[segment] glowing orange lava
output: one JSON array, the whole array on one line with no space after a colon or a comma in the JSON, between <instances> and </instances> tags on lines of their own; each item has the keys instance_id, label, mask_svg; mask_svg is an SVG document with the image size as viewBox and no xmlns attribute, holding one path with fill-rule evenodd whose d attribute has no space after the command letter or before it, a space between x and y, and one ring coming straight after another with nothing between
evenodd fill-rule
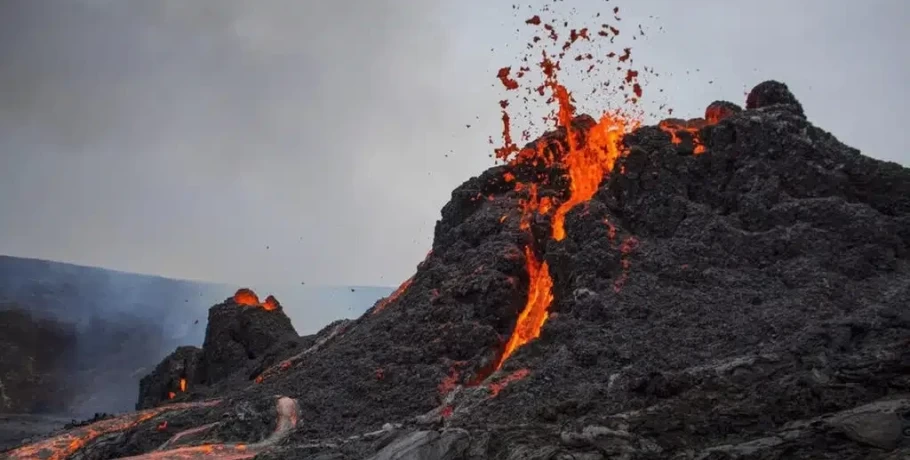
<instances>
[{"instance_id":1,"label":"glowing orange lava","mask_svg":"<svg viewBox=\"0 0 910 460\"><path fill-rule=\"evenodd\" d=\"M297 427L299 406L296 400L286 397L280 397L277 402L277 419L276 428L270 436L259 442L251 444L239 443L209 444L179 447L167 449L168 445L173 445L182 436L207 430L212 427L212 424L185 431L174 437L158 450L131 457L120 458L123 460L184 460L199 459L222 460L237 460L253 458L257 455L278 444Z\"/></svg>"},{"instance_id":2,"label":"glowing orange lava","mask_svg":"<svg viewBox=\"0 0 910 460\"><path fill-rule=\"evenodd\" d=\"M504 350L495 367L496 370L500 369L509 356L521 346L539 336L542 327L549 315L547 310L553 299L552 288L553 284L547 263L538 261L531 248L526 246L525 250L530 281L527 303L516 322L514 330Z\"/></svg>"},{"instance_id":3,"label":"glowing orange lava","mask_svg":"<svg viewBox=\"0 0 910 460\"><path fill-rule=\"evenodd\" d=\"M270 311L278 309L279 304L278 300L272 295L269 295L261 306L266 310Z\"/></svg>"},{"instance_id":4,"label":"glowing orange lava","mask_svg":"<svg viewBox=\"0 0 910 460\"><path fill-rule=\"evenodd\" d=\"M288 369L306 356L317 351L328 342L337 336L343 334L346 329L346 323L342 322L335 327L328 335L317 340L315 344L303 351L267 369L261 374L254 378L254 384L261 384L267 378Z\"/></svg>"},{"instance_id":5,"label":"glowing orange lava","mask_svg":"<svg viewBox=\"0 0 910 460\"><path fill-rule=\"evenodd\" d=\"M203 445L182 447L164 451L156 451L136 456L120 458L123 460L191 460L196 459L229 460L240 460L254 458L259 452L254 450L250 450L246 444L207 444Z\"/></svg>"},{"instance_id":6,"label":"glowing orange lava","mask_svg":"<svg viewBox=\"0 0 910 460\"><path fill-rule=\"evenodd\" d=\"M413 277L406 280L389 296L379 302L374 309L372 313L373 315L377 314L397 299L406 291L413 281Z\"/></svg>"},{"instance_id":7,"label":"glowing orange lava","mask_svg":"<svg viewBox=\"0 0 910 460\"><path fill-rule=\"evenodd\" d=\"M614 164L621 154L621 141L624 134L630 129L637 126L637 122L632 122L614 114L604 114L599 123L589 131L586 145L581 147L575 146L573 142L569 142L570 150L565 160L571 180L570 185L570 197L558 207L553 217L553 238L558 241L565 238L564 222L566 214L577 205L589 201L596 192L605 175L612 171Z\"/></svg>"},{"instance_id":8,"label":"glowing orange lava","mask_svg":"<svg viewBox=\"0 0 910 460\"><path fill-rule=\"evenodd\" d=\"M264 303L260 302L258 297L253 290L246 288L242 288L237 290L233 297L234 304L245 306L258 307L268 311L272 311L278 309L280 305L278 301L273 295L269 295L266 299Z\"/></svg>"},{"instance_id":9,"label":"glowing orange lava","mask_svg":"<svg viewBox=\"0 0 910 460\"><path fill-rule=\"evenodd\" d=\"M250 289L246 288L242 288L237 290L233 297L234 302L239 305L248 306L259 306L260 302L258 297L255 292Z\"/></svg>"},{"instance_id":10,"label":"glowing orange lava","mask_svg":"<svg viewBox=\"0 0 910 460\"><path fill-rule=\"evenodd\" d=\"M716 114L716 118L711 118L707 120L701 119L686 120L672 119L664 120L659 123L659 128L671 135L671 143L678 145L683 143L683 135L691 140L694 154L698 155L705 152L706 148L702 143L699 134L700 129L708 125L716 123L720 116Z\"/></svg>"},{"instance_id":11,"label":"glowing orange lava","mask_svg":"<svg viewBox=\"0 0 910 460\"><path fill-rule=\"evenodd\" d=\"M556 27L568 24L554 20L547 22L535 15L525 23L543 28L545 36L559 47L554 54L544 50L538 65L544 81L532 91L528 91L529 96L550 94L547 104L555 104L555 111L544 120L554 121L557 127L565 130L564 143L541 140L534 145L518 150L511 137L510 118L505 111L508 106L507 100L499 103L503 110L503 146L494 150L496 157L512 165L527 164L550 166L560 162L569 176L569 196L556 202L550 197L538 198L538 182L521 183L510 172L505 178L507 182L515 182L515 190L527 192L527 197L520 202L521 217L519 225L520 230L529 230L535 215L548 214L555 207L551 220L552 239L559 241L566 237L565 217L572 208L590 200L623 153L622 140L623 136L640 125L641 116L631 116L619 110L604 113L595 124L577 128L573 123L576 117L573 95L556 78L562 69L561 61L576 43L589 42L598 37L607 37L612 41L620 32L615 27L604 24L601 31L590 35L587 28L571 29L568 40L560 44ZM549 316L548 309L553 300L552 283L547 262L538 259L535 249L529 244L525 249L527 268L530 278L527 302L517 320L512 334L494 368L500 369L509 356L522 346L537 337ZM642 88L638 82L639 70L622 67L632 65L631 48L625 47L620 54L613 52L607 53L604 59L595 59L593 53L581 53L569 62L595 60L598 64L612 58L618 65L620 84L613 87L621 93L625 104L637 104L642 95ZM496 75L507 91L519 89L519 81L530 69L523 66L513 79L510 74L512 68L505 67ZM543 39L536 35L527 48L532 48ZM587 69L588 74L596 66L592 64Z\"/></svg>"},{"instance_id":12,"label":"glowing orange lava","mask_svg":"<svg viewBox=\"0 0 910 460\"><path fill-rule=\"evenodd\" d=\"M172 404L99 421L86 426L73 429L59 435L28 445L13 450L7 453L9 460L31 460L35 459L50 460L63 460L67 458L91 441L106 434L129 430L161 414L169 411L190 409L196 407L204 407L218 405L221 400L213 400L201 402Z\"/></svg>"},{"instance_id":13,"label":"glowing orange lava","mask_svg":"<svg viewBox=\"0 0 910 460\"><path fill-rule=\"evenodd\" d=\"M531 372L527 369L519 369L496 382L492 383L488 387L491 393L491 397L495 397L505 388L512 383L527 377Z\"/></svg>"}]
</instances>

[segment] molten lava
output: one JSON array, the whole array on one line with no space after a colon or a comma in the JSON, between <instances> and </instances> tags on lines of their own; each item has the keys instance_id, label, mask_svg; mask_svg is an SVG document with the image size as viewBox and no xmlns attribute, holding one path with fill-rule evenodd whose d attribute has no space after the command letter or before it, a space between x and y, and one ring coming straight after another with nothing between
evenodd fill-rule
<instances>
[{"instance_id":1,"label":"molten lava","mask_svg":"<svg viewBox=\"0 0 910 460\"><path fill-rule=\"evenodd\" d=\"M261 384L265 379L288 369L298 362L306 356L319 350L328 342L345 332L347 323L343 322L334 327L331 332L324 337L317 340L315 344L303 351L267 369L261 374L254 378L254 384Z\"/></svg>"},{"instance_id":2,"label":"molten lava","mask_svg":"<svg viewBox=\"0 0 910 460\"><path fill-rule=\"evenodd\" d=\"M519 369L496 382L492 383L488 387L491 393L491 397L495 397L505 388L512 383L527 377L531 372L527 369Z\"/></svg>"},{"instance_id":3,"label":"molten lava","mask_svg":"<svg viewBox=\"0 0 910 460\"><path fill-rule=\"evenodd\" d=\"M299 415L299 406L296 400L286 397L280 397L277 402L277 420L276 427L272 434L262 441L251 444L237 443L209 444L179 447L171 449L165 448L177 442L181 436L208 430L212 425L207 425L181 433L170 440L163 447L155 451L131 457L126 457L120 460L181 460L200 459L223 460L238 460L252 458L281 442L297 426Z\"/></svg>"},{"instance_id":4,"label":"molten lava","mask_svg":"<svg viewBox=\"0 0 910 460\"><path fill-rule=\"evenodd\" d=\"M149 460L209 459L216 460L236 460L252 458L268 449L281 443L297 426L299 417L299 406L296 400L286 397L279 397L276 404L277 414L276 428L266 439L252 444L239 443L209 444L190 446L171 447L184 438L207 431L217 424L209 424L179 432L155 451L121 459ZM132 429L164 412L217 405L220 400L202 402L177 404L160 407L97 422L87 426L75 429L46 440L10 451L6 458L20 460L64 460L98 437L108 434ZM155 425L156 431L166 431L168 426L167 421L161 421Z\"/></svg>"},{"instance_id":5,"label":"molten lava","mask_svg":"<svg viewBox=\"0 0 910 460\"><path fill-rule=\"evenodd\" d=\"M589 201L596 192L605 175L611 172L616 161L621 155L621 142L623 135L638 124L613 114L605 115L601 118L600 122L589 131L586 145L582 147L576 146L574 142L569 142L570 150L565 159L571 180L570 185L570 197L558 207L553 217L553 238L558 241L565 238L564 222L566 214L577 205Z\"/></svg>"},{"instance_id":6,"label":"molten lava","mask_svg":"<svg viewBox=\"0 0 910 460\"><path fill-rule=\"evenodd\" d=\"M517 320L514 330L495 367L496 370L500 369L508 357L521 346L539 336L542 327L549 315L547 310L553 299L552 288L553 284L547 263L538 261L529 245L525 249L530 280L527 303Z\"/></svg>"},{"instance_id":7,"label":"molten lava","mask_svg":"<svg viewBox=\"0 0 910 460\"><path fill-rule=\"evenodd\" d=\"M709 124L714 124L709 121L701 120L689 120L689 121L674 119L662 120L658 125L661 130L670 134L672 143L678 145L683 143L684 138L691 139L693 146L693 152L697 155L705 152L706 149L699 138L699 130L703 127Z\"/></svg>"},{"instance_id":8,"label":"molten lava","mask_svg":"<svg viewBox=\"0 0 910 460\"><path fill-rule=\"evenodd\" d=\"M234 302L239 305L248 306L259 306L260 302L258 297L255 292L250 289L246 288L242 288L237 290L233 297Z\"/></svg>"},{"instance_id":9,"label":"molten lava","mask_svg":"<svg viewBox=\"0 0 910 460\"><path fill-rule=\"evenodd\" d=\"M64 433L33 444L27 445L13 450L7 453L9 460L31 460L35 459L50 460L64 460L93 440L104 435L129 430L163 413L178 410L184 410L196 407L207 407L219 404L221 400L213 400L203 402L171 404L96 422L89 425L73 429Z\"/></svg>"},{"instance_id":10,"label":"molten lava","mask_svg":"<svg viewBox=\"0 0 910 460\"><path fill-rule=\"evenodd\" d=\"M255 292L247 288L242 288L237 290L233 297L234 304L245 306L258 307L268 311L272 311L278 309L281 305L273 295L269 295L266 299L264 303L260 302L258 297Z\"/></svg>"},{"instance_id":11,"label":"molten lava","mask_svg":"<svg viewBox=\"0 0 910 460\"><path fill-rule=\"evenodd\" d=\"M279 303L277 299L273 295L269 295L261 306L266 310L269 311L275 310L279 307Z\"/></svg>"},{"instance_id":12,"label":"molten lava","mask_svg":"<svg viewBox=\"0 0 910 460\"><path fill-rule=\"evenodd\" d=\"M406 291L413 281L413 277L404 281L392 294L387 297L383 299L377 304L372 313L373 315L377 314L387 307L390 304L396 300Z\"/></svg>"},{"instance_id":13,"label":"molten lava","mask_svg":"<svg viewBox=\"0 0 910 460\"><path fill-rule=\"evenodd\" d=\"M559 241L566 237L565 218L568 212L576 206L590 200L623 153L622 142L623 136L640 125L640 116L631 116L617 110L603 114L598 122L583 132L577 132L574 124L576 108L571 93L558 80L557 75L561 70L561 60L575 43L590 42L595 37L609 37L611 41L620 32L614 27L605 25L599 34L589 34L587 29L571 30L567 41L559 45L558 21L543 22L539 16L533 16L526 24L543 27L546 37L559 46L558 52L548 54L544 49L539 65L544 81L533 91L542 96L549 90L550 96L546 103L556 103L555 112L545 119L555 121L557 127L565 130L565 145L540 141L537 145L519 149L513 144L509 123L511 119L506 112L507 102L499 103L503 110L503 146L495 150L496 157L514 166L525 164L549 166L560 162L569 176L569 196L556 205L551 220L552 239ZM535 247L528 245L525 250L529 280L527 303L517 319L514 330L494 367L500 369L509 356L526 343L538 337L549 315L548 310L553 298L552 290L553 284L547 262L539 260ZM551 198L538 198L538 182L523 183L507 172L506 182L515 182L515 190L527 190L528 198L520 201L521 214L519 229L528 230L535 215L550 213L554 206ZM642 95L637 70L629 68L619 72L621 83L616 89L623 92L624 103L636 104ZM496 75L508 92L520 87L519 81L530 69L524 67L512 79L509 67L505 67ZM605 57L617 61L619 70L632 63L630 48L623 48L622 53L609 52ZM594 59L590 52L576 56L572 61L582 61ZM542 40L536 36L529 48ZM593 64L587 70L588 74L594 68Z\"/></svg>"}]
</instances>

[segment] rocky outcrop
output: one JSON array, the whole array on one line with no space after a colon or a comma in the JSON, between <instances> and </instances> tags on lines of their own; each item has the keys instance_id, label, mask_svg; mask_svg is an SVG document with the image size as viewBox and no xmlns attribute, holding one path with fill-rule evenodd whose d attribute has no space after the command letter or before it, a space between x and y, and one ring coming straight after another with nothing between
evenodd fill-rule
<instances>
[{"instance_id":1,"label":"rocky outcrop","mask_svg":"<svg viewBox=\"0 0 910 460\"><path fill-rule=\"evenodd\" d=\"M249 363L258 361L275 345L285 340L295 340L298 336L290 320L276 300L273 308L265 308L261 304L247 305L237 301L236 295L221 304L213 306L209 311L207 328L203 345L202 362L203 372L198 383L205 385L213 385L226 378Z\"/></svg>"},{"instance_id":2,"label":"rocky outcrop","mask_svg":"<svg viewBox=\"0 0 910 460\"><path fill-rule=\"evenodd\" d=\"M15 305L0 306L0 414L60 413L68 409L77 389L69 387L65 376L71 364L71 356L75 347L75 332L72 327L49 319L40 318Z\"/></svg>"},{"instance_id":3,"label":"rocky outcrop","mask_svg":"<svg viewBox=\"0 0 910 460\"><path fill-rule=\"evenodd\" d=\"M223 387L248 381L262 373L280 360L297 352L316 341L316 337L298 337L289 319L278 301L271 295L261 304L254 292L248 289L241 289L232 297L221 303L210 308L203 348L188 346L178 348L168 356L149 374L141 379L137 410L152 408L164 403L178 402L209 395Z\"/></svg>"},{"instance_id":4,"label":"rocky outcrop","mask_svg":"<svg viewBox=\"0 0 910 460\"><path fill-rule=\"evenodd\" d=\"M153 372L143 377L140 382L139 400L136 406L137 410L146 409L167 401L185 399L184 395L205 378L201 375L203 358L203 350L197 347L185 346L178 348L158 365Z\"/></svg>"}]
</instances>

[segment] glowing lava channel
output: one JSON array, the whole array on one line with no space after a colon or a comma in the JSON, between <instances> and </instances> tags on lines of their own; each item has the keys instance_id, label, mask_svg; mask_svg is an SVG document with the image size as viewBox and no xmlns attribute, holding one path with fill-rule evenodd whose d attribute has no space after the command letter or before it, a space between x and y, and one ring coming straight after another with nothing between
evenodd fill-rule
<instances>
[{"instance_id":1,"label":"glowing lava channel","mask_svg":"<svg viewBox=\"0 0 910 460\"><path fill-rule=\"evenodd\" d=\"M537 91L542 96L546 88L553 94L548 103L555 102L559 104L554 117L558 127L565 127L567 151L560 155L560 160L568 170L570 181L569 197L556 208L551 220L552 238L558 242L565 238L565 217L572 208L591 199L606 175L610 173L622 153L622 137L640 125L640 117L628 117L616 112L604 114L596 125L587 132L584 143L580 146L572 125L575 114L571 93L557 81L557 73L560 69L559 61L574 42L579 39L590 40L586 28L578 32L572 30L570 42L563 45L561 54L549 55L544 51L540 65L545 79ZM532 245L525 248L529 280L527 303L517 319L514 330L494 368L498 371L507 359L520 347L538 337L549 316L548 309L554 298L552 293L553 283L547 262L538 260ZM541 162L548 165L552 163L545 148L539 145L535 148L517 149L511 138L510 118L505 111L508 103L500 102L503 112L503 134L504 146L495 150L497 158L508 161L512 165ZM551 208L549 200L538 200L536 196L537 184L516 182L516 190L530 189L531 199L522 202L521 230L527 230L534 214L546 214ZM641 95L641 89L636 80L637 72L629 70L625 80L633 89L635 97L625 99L634 104ZM509 77L509 68L503 68L496 74L507 90L515 90L520 85ZM549 37L555 42L559 39L552 25L543 25ZM621 63L629 61L629 49L616 59ZM540 18L536 16L525 23L537 26L541 24ZM619 33L615 28L608 28L614 35ZM608 36L609 32L601 32L599 36ZM616 57L616 53L609 53L608 58ZM523 67L521 77L527 69Z\"/></svg>"},{"instance_id":2,"label":"glowing lava channel","mask_svg":"<svg viewBox=\"0 0 910 460\"><path fill-rule=\"evenodd\" d=\"M525 249L530 280L527 303L516 322L515 328L500 358L495 367L496 371L500 369L505 361L513 352L526 343L538 337L542 327L549 315L548 308L553 299L552 288L553 284L547 263L538 261L531 248L528 245Z\"/></svg>"},{"instance_id":3,"label":"glowing lava channel","mask_svg":"<svg viewBox=\"0 0 910 460\"><path fill-rule=\"evenodd\" d=\"M90 442L103 435L130 430L138 426L142 423L166 412L184 410L202 407L209 407L220 404L220 399L200 402L172 404L99 421L86 426L75 428L61 434L43 440L36 443L20 447L7 453L7 459L26 460L38 459L47 460L63 460L69 457Z\"/></svg>"}]
</instances>

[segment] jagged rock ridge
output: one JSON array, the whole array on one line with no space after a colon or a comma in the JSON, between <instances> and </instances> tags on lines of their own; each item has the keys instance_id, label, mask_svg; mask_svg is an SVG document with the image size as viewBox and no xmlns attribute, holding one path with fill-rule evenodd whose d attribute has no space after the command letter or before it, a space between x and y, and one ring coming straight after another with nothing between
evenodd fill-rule
<instances>
[{"instance_id":1,"label":"jagged rock ridge","mask_svg":"<svg viewBox=\"0 0 910 460\"><path fill-rule=\"evenodd\" d=\"M89 443L76 454L100 459L144 452L161 445L247 442L275 439L277 394L295 399L299 411L295 426L256 458L638 459L817 458L898 459L910 455L910 300L910 169L865 157L807 121L802 106L783 84L765 81L753 90L743 111L729 103L712 104L705 118L641 128L624 138L625 154L591 200L572 209L565 218L566 239L550 239L549 215L536 215L524 230L519 208L528 195L508 178L541 182L537 195L565 199L567 184L561 165L520 164L495 167L457 187L436 226L432 251L402 290L355 321L337 323L288 347L275 338L261 354L271 357L251 373L247 362L213 388L184 396L188 400L219 396L220 404L156 415L109 442ZM517 350L498 372L490 372L528 299L527 247L548 264L553 283L549 316L538 339ZM572 126L582 140L593 119L578 116ZM541 137L544 143L565 143L565 129ZM215 424L180 441L180 430Z\"/></svg>"}]
</instances>

